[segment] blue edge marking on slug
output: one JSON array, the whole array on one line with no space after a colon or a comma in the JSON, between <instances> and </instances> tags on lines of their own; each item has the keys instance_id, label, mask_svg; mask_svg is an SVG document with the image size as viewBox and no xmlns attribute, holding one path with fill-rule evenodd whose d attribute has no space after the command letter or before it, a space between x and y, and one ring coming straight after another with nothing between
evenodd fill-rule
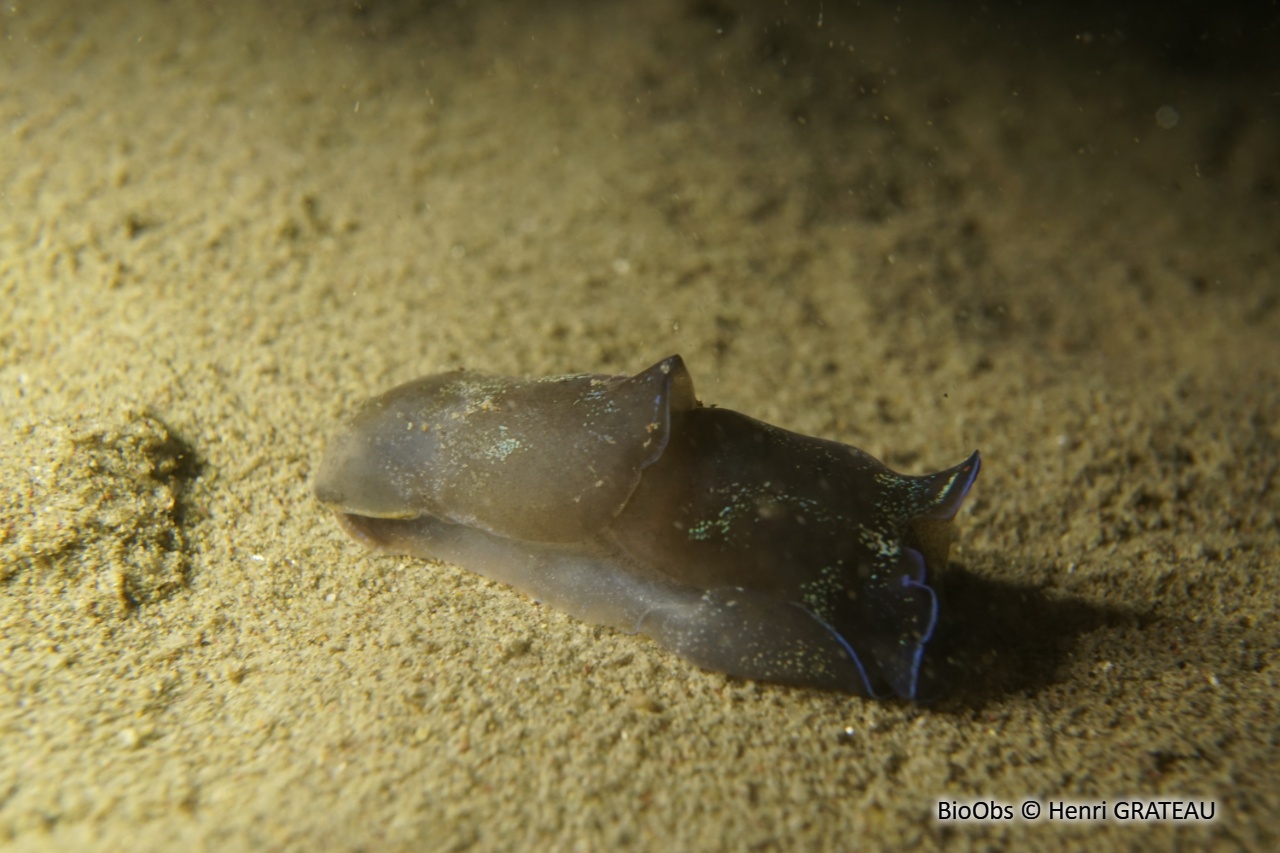
<instances>
[{"instance_id":1,"label":"blue edge marking on slug","mask_svg":"<svg viewBox=\"0 0 1280 853\"><path fill-rule=\"evenodd\" d=\"M902 586L921 589L928 593L930 602L930 612L926 630L917 641L909 670L910 674L905 684L899 686L907 688L900 691L895 685L895 690L902 699L916 699L919 671L923 656L925 646L932 636L936 628L938 616L938 604L936 592L923 581L914 579L910 574L903 574L901 578ZM789 602L799 608L816 621L842 646L854 663L861 677L868 696L879 699L884 695L875 691L858 654L843 636L835 628L799 602ZM910 549L905 549L919 568L918 574L923 578L925 573L925 565L922 555Z\"/></svg>"},{"instance_id":2,"label":"blue edge marking on slug","mask_svg":"<svg viewBox=\"0 0 1280 853\"><path fill-rule=\"evenodd\" d=\"M929 594L930 604L930 615L926 630L917 642L910 670L909 690L905 698L916 699L919 671L923 656L925 646L932 636L936 628L938 616L938 603L937 596L934 590L924 582L926 568L923 558L919 553L908 549L909 553L919 566L919 574L922 580L915 580L909 575L903 575L902 580L903 587L914 587L925 590Z\"/></svg>"},{"instance_id":3,"label":"blue edge marking on slug","mask_svg":"<svg viewBox=\"0 0 1280 853\"><path fill-rule=\"evenodd\" d=\"M922 554L912 549L903 549L916 565L915 578L910 572L901 575L901 583L904 588L915 588L923 590L929 595L930 609L927 627L916 643L909 670L909 677L904 684L894 684L895 690L901 698L914 700L917 694L919 674L925 647L936 631L939 610L937 593L927 584L927 568ZM935 518L949 518L954 516L976 480L982 462L976 451L971 458L971 464L962 468L960 474L964 478L960 488L956 489L954 484L948 488L949 495ZM844 649L853 661L869 696L877 699L883 697L873 687L860 657L844 637L831 625L800 603L792 601L793 605L801 609L826 629L829 633Z\"/></svg>"},{"instance_id":4,"label":"blue edge marking on slug","mask_svg":"<svg viewBox=\"0 0 1280 853\"><path fill-rule=\"evenodd\" d=\"M816 621L843 647L856 666L868 693L872 698L879 698L872 688L864 666L857 654L843 636L828 623L798 601L789 602L799 608Z\"/></svg>"}]
</instances>

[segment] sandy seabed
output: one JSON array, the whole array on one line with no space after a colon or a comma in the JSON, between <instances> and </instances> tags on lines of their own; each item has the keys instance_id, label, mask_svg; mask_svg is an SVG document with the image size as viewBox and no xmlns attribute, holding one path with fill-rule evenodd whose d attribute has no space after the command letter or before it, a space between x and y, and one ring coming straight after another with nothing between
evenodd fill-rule
<instances>
[{"instance_id":1,"label":"sandy seabed","mask_svg":"<svg viewBox=\"0 0 1280 853\"><path fill-rule=\"evenodd\" d=\"M0 841L6 849L532 850L1027 847L1273 849L1280 841L1280 613L1280 23L1266 4L1145 12L1098 2L1052 16L1004 3L884 7L716 0L606 3L50 2L0 9ZM931 704L884 702L727 678L686 664L646 639L584 624L454 567L368 553L346 539L309 493L326 431L356 400L418 375L462 366L515 375L636 371L674 351L685 356L702 400L864 448L908 473L946 468L980 447L985 468L960 518L930 660L945 688ZM1213 821L1121 822L1114 805L1131 799L1215 804ZM1019 804L1043 803L1040 820L940 822L937 802ZM1050 820L1049 804L1107 801L1107 820Z\"/></svg>"}]
</instances>

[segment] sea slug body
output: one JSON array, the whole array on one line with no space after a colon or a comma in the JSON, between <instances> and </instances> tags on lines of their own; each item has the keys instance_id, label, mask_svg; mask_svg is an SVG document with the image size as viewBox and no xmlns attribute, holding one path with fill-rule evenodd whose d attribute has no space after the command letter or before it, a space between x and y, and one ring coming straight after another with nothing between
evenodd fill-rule
<instances>
[{"instance_id":1,"label":"sea slug body","mask_svg":"<svg viewBox=\"0 0 1280 853\"><path fill-rule=\"evenodd\" d=\"M575 375L523 380L458 371L416 379L365 402L330 440L315 483L315 494L357 541L375 549L447 561L505 583L587 621L641 633L700 666L742 677L880 696L916 698L922 655L937 623L938 601L928 579L946 566L951 522L980 470L978 452L953 468L923 476L900 475L856 447L783 430L727 409L705 407L696 400L691 377L679 356L671 356L632 377Z\"/></svg>"}]
</instances>

